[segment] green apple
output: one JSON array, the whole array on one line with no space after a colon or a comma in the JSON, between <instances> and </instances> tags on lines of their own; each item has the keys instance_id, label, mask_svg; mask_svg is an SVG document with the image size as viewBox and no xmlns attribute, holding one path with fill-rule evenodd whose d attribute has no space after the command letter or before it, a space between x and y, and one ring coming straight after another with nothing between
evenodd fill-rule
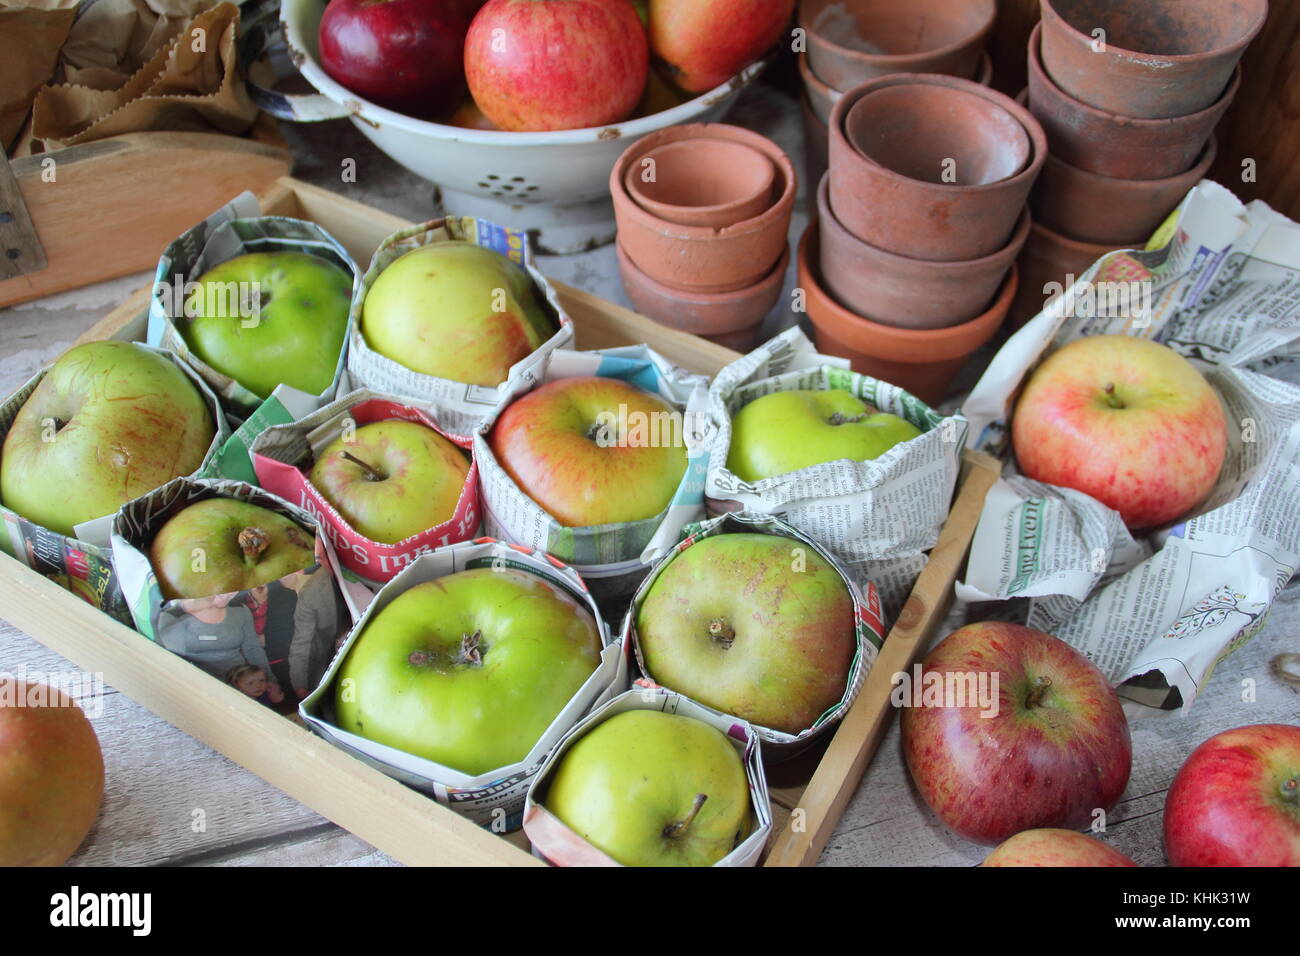
<instances>
[{"instance_id":1,"label":"green apple","mask_svg":"<svg viewBox=\"0 0 1300 956\"><path fill-rule=\"evenodd\" d=\"M513 569L476 568L433 579L404 591L369 620L338 672L336 684L337 723L341 729L474 776L521 761L600 664L601 637L593 615L570 596L539 577Z\"/></svg>"},{"instance_id":2,"label":"green apple","mask_svg":"<svg viewBox=\"0 0 1300 956\"><path fill-rule=\"evenodd\" d=\"M192 352L213 369L233 379L260 398L266 398L281 382L315 396L324 392L332 383L346 335L353 281L350 272L321 257L295 251L249 253L226 261L203 275L185 301L185 315L173 321Z\"/></svg>"},{"instance_id":3,"label":"green apple","mask_svg":"<svg viewBox=\"0 0 1300 956\"><path fill-rule=\"evenodd\" d=\"M463 241L446 240L426 245L406 253L388 265L371 284L362 307L361 330L370 349L419 373L476 385L495 386L506 380L510 367L528 356L550 338L557 328L540 305L529 275L519 266L491 250Z\"/></svg>"},{"instance_id":4,"label":"green apple","mask_svg":"<svg viewBox=\"0 0 1300 956\"><path fill-rule=\"evenodd\" d=\"M286 516L248 502L229 498L208 498L187 506L164 523L150 544L149 556L164 599L198 598L250 589L276 580L315 563L314 538Z\"/></svg>"},{"instance_id":5,"label":"green apple","mask_svg":"<svg viewBox=\"0 0 1300 956\"><path fill-rule=\"evenodd\" d=\"M340 436L321 453L310 473L310 481L356 531L373 541L393 544L447 521L454 513L469 470L469 461L458 446L424 424L402 420L387 420L364 425L351 434Z\"/></svg>"},{"instance_id":6,"label":"green apple","mask_svg":"<svg viewBox=\"0 0 1300 956\"><path fill-rule=\"evenodd\" d=\"M720 731L694 718L652 710L628 710L603 721L573 743L560 759L548 784L544 805L573 831L617 861L628 866L710 866L722 859L747 835L750 828L750 797L745 769L736 749Z\"/></svg>"},{"instance_id":7,"label":"green apple","mask_svg":"<svg viewBox=\"0 0 1300 956\"><path fill-rule=\"evenodd\" d=\"M518 487L564 527L580 527L637 521L654 517L667 507L686 473L687 455L680 427L681 415L657 396L617 379L604 377L574 377L551 381L509 404L494 425L488 440L494 456Z\"/></svg>"},{"instance_id":8,"label":"green apple","mask_svg":"<svg viewBox=\"0 0 1300 956\"><path fill-rule=\"evenodd\" d=\"M122 505L170 480L198 470L215 436L213 417L203 394L174 362L142 346L129 342L97 341L73 347L56 361L18 412L7 434L0 459L0 498L6 506L34 523L70 536L75 525L116 512Z\"/></svg>"},{"instance_id":9,"label":"green apple","mask_svg":"<svg viewBox=\"0 0 1300 956\"><path fill-rule=\"evenodd\" d=\"M771 393L744 405L734 417L727 467L743 481L753 482L818 464L845 459L860 461L875 459L897 444L917 437L922 433L908 421L892 414L879 412L844 389L796 390Z\"/></svg>"},{"instance_id":10,"label":"green apple","mask_svg":"<svg viewBox=\"0 0 1300 956\"><path fill-rule=\"evenodd\" d=\"M818 553L796 539L756 533L725 533L703 538L671 558L650 587L636 616L636 633L646 670L654 681L713 708L768 728L793 734L808 728L843 697L856 647L855 612L852 597L841 575Z\"/></svg>"}]
</instances>

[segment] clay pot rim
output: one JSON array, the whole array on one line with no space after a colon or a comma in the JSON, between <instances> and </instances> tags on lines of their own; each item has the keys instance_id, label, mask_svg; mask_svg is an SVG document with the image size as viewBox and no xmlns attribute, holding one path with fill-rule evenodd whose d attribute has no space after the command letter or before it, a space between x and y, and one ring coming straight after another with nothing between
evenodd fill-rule
<instances>
[{"instance_id":1,"label":"clay pot rim","mask_svg":"<svg viewBox=\"0 0 1300 956\"><path fill-rule=\"evenodd\" d=\"M733 238L765 230L792 209L797 189L797 177L793 164L786 153L775 143L762 135L741 127L723 123L696 123L671 126L652 132L631 144L619 157L610 173L609 188L616 203L621 199L626 201L622 212L632 221L669 239L711 241ZM623 181L627 169L650 150L665 144L691 138L721 138L751 146L766 155L784 180L781 192L763 212L752 218L721 228L684 226L661 219L640 207L634 198L627 193Z\"/></svg>"},{"instance_id":2,"label":"clay pot rim","mask_svg":"<svg viewBox=\"0 0 1300 956\"><path fill-rule=\"evenodd\" d=\"M1095 108L1072 96L1060 88L1046 71L1041 59L1041 40L1042 22L1034 27L1030 37L1027 60L1028 68L1031 78L1036 78L1059 98L1094 123L1156 131L1182 125L1193 126L1214 112L1226 109L1225 103L1229 103L1235 99L1242 81L1242 72L1240 64L1235 67L1232 78L1219 97L1203 110L1182 116L1153 119L1146 119L1117 114Z\"/></svg>"},{"instance_id":3,"label":"clay pot rim","mask_svg":"<svg viewBox=\"0 0 1300 956\"><path fill-rule=\"evenodd\" d=\"M687 206L670 203L655 199L636 187L639 181L636 172L635 164L629 164L624 180L624 185L633 202L660 218L664 217L654 210L685 210L687 215L704 216L715 216L741 209L764 195L770 200L777 173L775 166L766 154L748 145L727 139L698 137L661 144L643 154L642 159L662 149L687 148L696 143L720 143L750 151L767 160L768 177L764 187L756 192L722 203ZM700 228L726 228L726 226L712 227L705 226ZM727 225L745 221L737 219ZM760 211L765 212L766 206ZM676 220L664 219L671 222Z\"/></svg>"},{"instance_id":4,"label":"clay pot rim","mask_svg":"<svg viewBox=\"0 0 1300 956\"><path fill-rule=\"evenodd\" d=\"M1106 55L1114 51L1123 59L1137 65L1159 70L1167 68L1161 64L1182 65L1213 57L1225 57L1242 51L1251 43L1262 29L1267 18L1268 8L1267 0L1254 0L1258 5L1258 17L1243 37L1228 45L1189 54L1156 54L1133 50L1106 41ZM1090 51L1093 38L1077 29L1062 15L1054 9L1052 0L1040 0L1043 20L1051 19L1061 27L1063 32L1071 41L1088 47ZM1042 20L1036 29L1040 29Z\"/></svg>"},{"instance_id":5,"label":"clay pot rim","mask_svg":"<svg viewBox=\"0 0 1300 956\"><path fill-rule=\"evenodd\" d=\"M849 90L836 102L828 124L830 136L841 144L857 161L870 166L873 171L893 183L908 186L920 185L943 190L953 196L1014 189L1027 180L1034 180L1038 175L1048 154L1047 136L1038 120L1029 110L1002 93L969 80L942 74L896 73L871 80ZM1018 121L1030 140L1031 150L1029 158L1015 175L990 183L976 185L936 184L910 178L881 165L857 150L844 131L844 124L848 111L864 96L879 89L910 84L943 86L973 93L989 100L1009 113Z\"/></svg>"},{"instance_id":6,"label":"clay pot rim","mask_svg":"<svg viewBox=\"0 0 1300 956\"><path fill-rule=\"evenodd\" d=\"M808 12L814 4L802 1L798 4L797 24L806 34L840 55L862 63L888 67L897 67L939 58L956 52L974 44L982 45L993 27L997 16L997 0L978 0L986 4L988 13L984 22L971 36L943 47L906 54L872 54L843 46L827 38L813 29L812 20L817 19Z\"/></svg>"},{"instance_id":7,"label":"clay pot rim","mask_svg":"<svg viewBox=\"0 0 1300 956\"><path fill-rule=\"evenodd\" d=\"M822 99L829 100L832 109L837 100L843 96L843 92L828 85L812 71L806 52L800 52L796 58L804 86L801 94L807 99L814 114L826 126L827 120L818 113L812 96L814 89ZM992 58L986 50L981 52L980 68L974 81L987 88L992 82Z\"/></svg>"},{"instance_id":8,"label":"clay pot rim","mask_svg":"<svg viewBox=\"0 0 1300 956\"><path fill-rule=\"evenodd\" d=\"M643 281L645 285L656 293L691 305L714 306L737 302L749 296L757 296L769 290L771 285L782 281L790 260L790 245L788 240L780 257L772 269L756 282L738 289L719 293L703 293L684 291L663 283L644 272L627 253L621 242L615 239L616 253L620 263L625 265Z\"/></svg>"},{"instance_id":9,"label":"clay pot rim","mask_svg":"<svg viewBox=\"0 0 1300 956\"><path fill-rule=\"evenodd\" d=\"M978 258L962 260L927 260L902 255L883 249L865 241L853 233L840 221L831 204L829 192L830 174L827 170L819 184L816 196L817 215L813 218L820 220L823 206L835 228L856 246L870 250L868 255L881 261L888 268L911 272L919 270L936 271L971 269L976 270L994 264L998 259L1007 257L1008 250L1023 245L1031 230L1032 218L1028 204L1024 207L1008 242L994 252Z\"/></svg>"},{"instance_id":10,"label":"clay pot rim","mask_svg":"<svg viewBox=\"0 0 1300 956\"><path fill-rule=\"evenodd\" d=\"M1083 253L1093 254L1094 261L1111 252L1129 249L1141 249L1141 244L1136 246L1123 243L1103 244L1088 242L1071 238L1051 229L1040 222L1034 221L1031 227L1031 233L1037 232L1053 242L1070 249Z\"/></svg>"},{"instance_id":11,"label":"clay pot rim","mask_svg":"<svg viewBox=\"0 0 1300 956\"><path fill-rule=\"evenodd\" d=\"M1109 189L1131 192L1145 192L1165 186L1173 186L1176 182L1187 178L1202 179L1216 158L1218 149L1217 136L1212 133L1199 155L1196 163L1184 172L1171 176L1153 180L1135 180L1101 175L1075 166L1053 155L1049 155L1047 165L1062 169L1067 174L1089 183L1094 183Z\"/></svg>"},{"instance_id":12,"label":"clay pot rim","mask_svg":"<svg viewBox=\"0 0 1300 956\"><path fill-rule=\"evenodd\" d=\"M840 320L841 325L829 333L849 346L877 358L904 364L927 365L963 358L990 339L1005 319L1018 287L1020 270L1014 261L987 311L964 323L932 329L913 329L884 325L841 306L823 286L812 259L811 246L817 242L818 220L813 217L799 242L797 261L797 278L809 300L816 300L819 306ZM808 308L807 313L814 326L813 309ZM922 357L917 361L918 350L924 350Z\"/></svg>"}]
</instances>

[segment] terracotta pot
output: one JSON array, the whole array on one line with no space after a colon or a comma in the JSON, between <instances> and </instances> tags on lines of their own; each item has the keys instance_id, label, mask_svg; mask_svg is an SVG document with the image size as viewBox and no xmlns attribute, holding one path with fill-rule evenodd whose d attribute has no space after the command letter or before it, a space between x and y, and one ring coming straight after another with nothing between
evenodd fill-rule
<instances>
[{"instance_id":1,"label":"terracotta pot","mask_svg":"<svg viewBox=\"0 0 1300 956\"><path fill-rule=\"evenodd\" d=\"M1058 233L1068 233L1079 241L1102 244L1118 243L1130 246L1143 245L1171 212L1178 207L1186 195L1207 173L1217 154L1217 140L1212 136L1196 166L1180 175L1158 180L1128 180L1105 177L1076 168L1053 156L1049 156L1043 172L1030 198L1035 220Z\"/></svg>"},{"instance_id":2,"label":"terracotta pot","mask_svg":"<svg viewBox=\"0 0 1300 956\"><path fill-rule=\"evenodd\" d=\"M1052 298L1045 292L1045 286L1052 282L1064 284L1067 276L1072 275L1077 279L1100 258L1117 249L1134 247L1126 244L1103 244L1084 242L1069 238L1035 221L1019 258L1020 287L1010 310L1009 324L1012 329L1018 329L1040 312Z\"/></svg>"},{"instance_id":3,"label":"terracotta pot","mask_svg":"<svg viewBox=\"0 0 1300 956\"><path fill-rule=\"evenodd\" d=\"M644 274L672 288L707 294L748 288L766 276L784 251L797 188L797 175L787 155L772 141L756 133L728 124L692 124L666 127L633 143L621 156L611 172L609 181L618 227L618 239L628 256ZM752 147L767 156L775 170L772 204L759 216L719 229L679 225L656 217L636 204L623 185L629 168L650 151L667 144L694 138L724 139Z\"/></svg>"},{"instance_id":4,"label":"terracotta pot","mask_svg":"<svg viewBox=\"0 0 1300 956\"><path fill-rule=\"evenodd\" d=\"M805 92L800 98L805 137L805 182L811 185L820 182L828 167L829 130L826 124L816 114Z\"/></svg>"},{"instance_id":5,"label":"terracotta pot","mask_svg":"<svg viewBox=\"0 0 1300 956\"><path fill-rule=\"evenodd\" d=\"M721 228L758 216L771 204L775 170L771 161L765 154L745 144L722 139L693 138L666 144L648 152L628 168L623 185L639 206L659 218L682 225Z\"/></svg>"},{"instance_id":6,"label":"terracotta pot","mask_svg":"<svg viewBox=\"0 0 1300 956\"><path fill-rule=\"evenodd\" d=\"M834 104L842 94L840 90L830 87L814 74L808 64L807 53L800 53L796 58L807 97L812 108L823 124L827 124ZM980 67L975 81L983 86L990 86L992 78L992 59L986 52L981 55Z\"/></svg>"},{"instance_id":7,"label":"terracotta pot","mask_svg":"<svg viewBox=\"0 0 1300 956\"><path fill-rule=\"evenodd\" d=\"M1122 2L1111 0L1042 0L1042 62L1049 77L1068 95L1099 110L1125 116L1148 119L1174 118L1201 112L1219 100L1247 46L1264 26L1268 10L1267 0L1149 0ZM1093 30L1104 30L1104 46L1094 51Z\"/></svg>"},{"instance_id":8,"label":"terracotta pot","mask_svg":"<svg viewBox=\"0 0 1300 956\"><path fill-rule=\"evenodd\" d=\"M852 235L837 219L829 204L829 177L824 177L817 192L817 217L819 225L819 274L826 289L839 304L878 323L895 327L919 329L943 328L963 323L982 313L993 299L1030 233L1030 216L1026 207L1010 242L993 255L968 261L935 262L902 257L873 247Z\"/></svg>"},{"instance_id":9,"label":"terracotta pot","mask_svg":"<svg viewBox=\"0 0 1300 956\"><path fill-rule=\"evenodd\" d=\"M1218 102L1201 112L1171 119L1141 120L1100 111L1064 93L1044 72L1040 56L1041 23L1034 30L1029 43L1029 108L1046 129L1052 155L1080 169L1119 179L1155 180L1176 176L1188 170L1195 162L1240 87L1240 68Z\"/></svg>"},{"instance_id":10,"label":"terracotta pot","mask_svg":"<svg viewBox=\"0 0 1300 956\"><path fill-rule=\"evenodd\" d=\"M830 120L830 201L841 223L858 237L881 249L911 258L938 261L959 261L989 256L1007 245L1047 154L1047 137L1030 113L1005 95L960 78L925 74L898 74L869 82L846 92L836 105ZM923 164L938 168L942 158L955 158L958 177L970 177L981 151L1004 143L992 130L1008 131L1011 124L1020 126L1031 143L1029 161L1018 173L997 182L973 185L926 182L897 172L862 154L849 139L846 119L859 101L880 91L902 89L900 96L889 96L898 120L887 125L902 147L912 146ZM958 105L981 99L985 109L956 111ZM989 117L988 125L981 125L981 117Z\"/></svg>"},{"instance_id":11,"label":"terracotta pot","mask_svg":"<svg viewBox=\"0 0 1300 956\"><path fill-rule=\"evenodd\" d=\"M943 329L913 330L883 325L860 316L836 303L822 285L816 267L819 256L818 225L814 220L805 231L798 250L797 273L799 287L804 290L807 314L814 327L814 338L819 351L850 359L853 370L895 384L933 406L943 400L951 383L971 354L995 336L1015 295L1017 286L1017 269L1013 266L991 308L971 321Z\"/></svg>"},{"instance_id":12,"label":"terracotta pot","mask_svg":"<svg viewBox=\"0 0 1300 956\"><path fill-rule=\"evenodd\" d=\"M896 73L942 73L969 79L977 73L983 41L993 26L996 15L996 0L801 0L797 23L805 31L810 69L832 89L847 90L865 81Z\"/></svg>"},{"instance_id":13,"label":"terracotta pot","mask_svg":"<svg viewBox=\"0 0 1300 956\"><path fill-rule=\"evenodd\" d=\"M770 272L753 286L732 292L707 295L676 290L657 282L636 267L620 243L617 247L619 266L624 289L637 311L663 325L707 338L725 346L746 351L752 347L762 321L779 300L789 259L788 245Z\"/></svg>"}]
</instances>

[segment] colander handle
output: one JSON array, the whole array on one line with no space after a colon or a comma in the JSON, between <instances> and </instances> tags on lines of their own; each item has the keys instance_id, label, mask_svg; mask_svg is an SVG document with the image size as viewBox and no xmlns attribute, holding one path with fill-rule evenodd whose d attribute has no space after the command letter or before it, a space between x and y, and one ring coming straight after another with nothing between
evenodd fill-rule
<instances>
[{"instance_id":1,"label":"colander handle","mask_svg":"<svg viewBox=\"0 0 1300 956\"><path fill-rule=\"evenodd\" d=\"M264 57L269 57L278 78L291 75L294 69L279 19L279 0L252 0L242 5L238 54L239 68L250 97L260 109L279 119L301 122L315 122L349 117L348 109L322 93L293 94L276 91L260 85L250 78L250 65Z\"/></svg>"}]
</instances>

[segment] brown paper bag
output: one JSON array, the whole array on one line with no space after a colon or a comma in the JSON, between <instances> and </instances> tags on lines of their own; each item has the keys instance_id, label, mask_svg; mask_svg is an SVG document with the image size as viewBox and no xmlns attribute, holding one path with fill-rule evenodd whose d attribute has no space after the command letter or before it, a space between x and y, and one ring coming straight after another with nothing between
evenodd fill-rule
<instances>
[{"instance_id":1,"label":"brown paper bag","mask_svg":"<svg viewBox=\"0 0 1300 956\"><path fill-rule=\"evenodd\" d=\"M4 64L0 72L0 148L10 151L18 134L25 124L33 102L40 88L54 77L59 55L73 22L77 0L0 0L0 43Z\"/></svg>"}]
</instances>

